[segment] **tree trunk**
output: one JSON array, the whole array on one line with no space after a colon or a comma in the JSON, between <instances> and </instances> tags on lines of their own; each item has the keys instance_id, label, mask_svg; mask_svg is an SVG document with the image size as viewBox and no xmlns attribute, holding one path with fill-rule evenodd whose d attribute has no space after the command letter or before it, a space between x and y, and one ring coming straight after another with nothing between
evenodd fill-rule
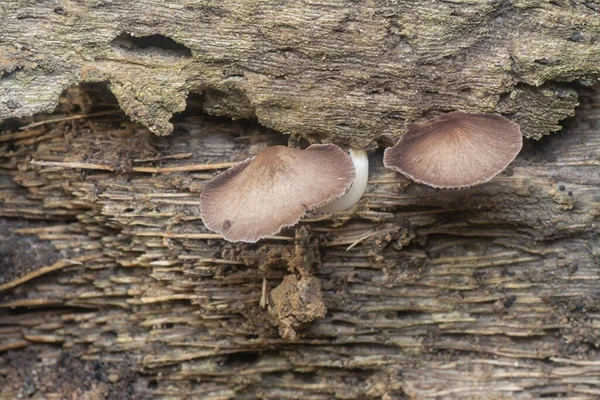
<instances>
[{"instance_id":1,"label":"tree trunk","mask_svg":"<svg viewBox=\"0 0 600 400\"><path fill-rule=\"evenodd\" d=\"M475 2L456 4L447 2L325 3L202 3L145 1L13 2L0 5L0 72L0 119L58 108L49 116L6 120L0 129L0 378L0 398L91 399L185 398L218 399L324 399L551 398L594 399L600 397L600 281L598 227L600 211L600 86L582 87L565 81L593 82L600 71L600 21L595 3ZM322 141L371 147L396 141L409 123L453 109L504 113L522 124L525 136L538 138L555 129L581 103L563 130L537 142L530 140L510 169L483 186L457 191L438 190L418 185L383 167L381 150L372 153L368 192L354 209L333 215L309 214L299 225L253 245L227 243L203 227L198 206L202 184L219 171L269 145ZM203 111L236 118L255 117L262 125L201 115ZM106 81L67 89L82 81Z\"/></svg>"}]
</instances>

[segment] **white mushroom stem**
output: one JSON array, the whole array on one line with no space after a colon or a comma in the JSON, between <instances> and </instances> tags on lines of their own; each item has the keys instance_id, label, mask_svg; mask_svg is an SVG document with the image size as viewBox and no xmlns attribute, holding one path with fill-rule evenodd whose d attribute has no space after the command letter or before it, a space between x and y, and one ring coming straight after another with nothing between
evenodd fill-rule
<instances>
[{"instance_id":1,"label":"white mushroom stem","mask_svg":"<svg viewBox=\"0 0 600 400\"><path fill-rule=\"evenodd\" d=\"M343 196L324 206L316 209L318 212L333 213L343 211L348 209L357 203L362 197L365 191L367 185L369 173L369 162L367 153L365 150L354 148L349 148L349 154L352 159L355 169L356 177L350 189Z\"/></svg>"}]
</instances>

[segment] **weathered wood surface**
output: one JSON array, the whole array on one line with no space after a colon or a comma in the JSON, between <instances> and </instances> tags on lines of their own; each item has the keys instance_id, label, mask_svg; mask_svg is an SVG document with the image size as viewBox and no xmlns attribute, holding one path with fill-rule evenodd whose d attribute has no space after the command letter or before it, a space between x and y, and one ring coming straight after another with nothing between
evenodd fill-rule
<instances>
[{"instance_id":1,"label":"weathered wood surface","mask_svg":"<svg viewBox=\"0 0 600 400\"><path fill-rule=\"evenodd\" d=\"M576 93L566 82L594 83L600 75L600 8L596 0L434 1L392 0L358 1L350 0L285 2L270 0L250 1L128 0L42 1L10 0L0 3L0 120L54 109L61 91L80 82L107 81L127 115L161 135L171 132L170 116L183 110L188 93L203 93L206 97L205 109L210 113L235 117L256 117L261 124L283 132L371 149L395 142L410 123L452 110L499 112L521 123L525 136L538 138L560 128L558 122L572 113L577 101ZM134 37L146 37L160 34L164 40L137 41Z\"/></svg>"},{"instance_id":2,"label":"weathered wood surface","mask_svg":"<svg viewBox=\"0 0 600 400\"><path fill-rule=\"evenodd\" d=\"M280 238L249 245L226 243L204 229L199 218L198 197L203 182L214 175L209 165L240 161L268 144L285 143L286 137L251 124L197 117L198 106L177 120L175 134L161 138L117 115L72 120L20 130L6 126L0 137L2 149L0 216L30 218L31 223L8 219L2 224L4 262L0 291L0 398L138 398L267 399L544 398L596 399L600 394L600 281L598 229L600 208L600 94L581 88L579 109L565 130L538 142L530 141L510 169L484 186L458 191L441 191L417 185L381 166L381 152L373 153L369 190L356 209L333 216L309 215L299 227L282 232ZM318 279L327 315L305 326L278 322L278 309L306 317L302 302L280 307L281 299L264 296L290 274ZM58 112L64 112L72 102L90 111L88 95L73 89ZM48 260L23 259L23 246L42 249ZM15 249L8 244L26 243Z\"/></svg>"}]
</instances>

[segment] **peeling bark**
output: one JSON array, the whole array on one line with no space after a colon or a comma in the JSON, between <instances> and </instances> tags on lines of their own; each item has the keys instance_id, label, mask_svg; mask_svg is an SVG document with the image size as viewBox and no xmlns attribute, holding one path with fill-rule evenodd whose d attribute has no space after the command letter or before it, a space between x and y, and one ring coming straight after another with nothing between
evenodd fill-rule
<instances>
[{"instance_id":1,"label":"peeling bark","mask_svg":"<svg viewBox=\"0 0 600 400\"><path fill-rule=\"evenodd\" d=\"M537 0L448 2L440 0L416 3L410 0L357 2L353 1L282 3L275 1L192 2L181 0L167 2L152 0L78 1L68 0L35 2L11 0L0 5L0 120L54 110L61 91L80 82L107 82L127 115L161 136L172 132L171 115L183 111L189 92L206 94L205 110L213 114L239 118L256 117L260 123L284 133L370 149L397 141L408 125L451 110L503 113L520 123L526 137L539 138L559 129L561 120L572 114L577 102L576 92L565 83L575 81L590 85L600 77L600 20L595 1L544 1Z\"/></svg>"}]
</instances>

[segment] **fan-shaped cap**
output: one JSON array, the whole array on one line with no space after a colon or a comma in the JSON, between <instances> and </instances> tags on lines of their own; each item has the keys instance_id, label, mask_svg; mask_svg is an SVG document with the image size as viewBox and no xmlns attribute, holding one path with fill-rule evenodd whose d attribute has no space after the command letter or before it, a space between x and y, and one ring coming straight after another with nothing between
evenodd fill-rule
<instances>
[{"instance_id":1,"label":"fan-shaped cap","mask_svg":"<svg viewBox=\"0 0 600 400\"><path fill-rule=\"evenodd\" d=\"M307 211L324 205L343 195L351 186L355 178L355 172L352 160L346 152L334 145L313 145L304 150L278 146L266 148L255 157L242 162L225 171L203 186L200 202L203 222L208 229L218 232L228 241L255 242L262 238L274 235L284 227L294 225Z\"/></svg>"},{"instance_id":2,"label":"fan-shaped cap","mask_svg":"<svg viewBox=\"0 0 600 400\"><path fill-rule=\"evenodd\" d=\"M465 188L487 182L507 167L521 150L523 141L519 125L499 115L489 114L472 114L456 111L437 117L427 122L409 126L409 130L394 147L386 149L384 159L385 166L405 175L416 182L439 188Z\"/></svg>"}]
</instances>

